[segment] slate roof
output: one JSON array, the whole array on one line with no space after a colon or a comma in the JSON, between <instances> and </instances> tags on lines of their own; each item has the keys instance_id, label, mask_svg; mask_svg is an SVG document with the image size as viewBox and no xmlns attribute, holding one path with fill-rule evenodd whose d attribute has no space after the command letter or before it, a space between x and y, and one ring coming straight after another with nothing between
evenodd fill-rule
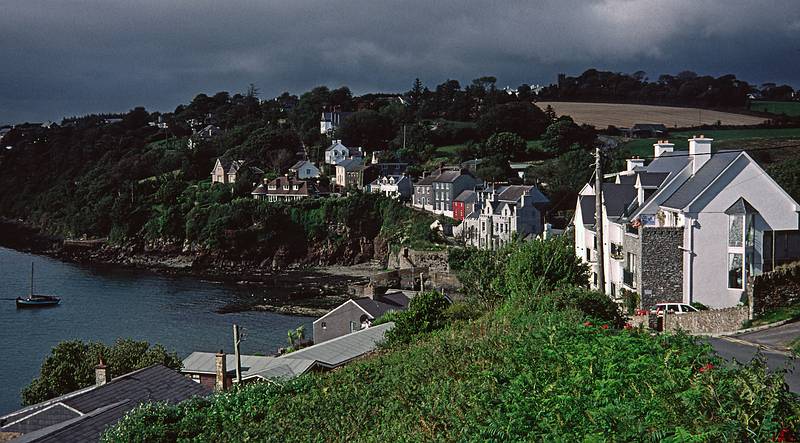
<instances>
[{"instance_id":1,"label":"slate roof","mask_svg":"<svg viewBox=\"0 0 800 443\"><path fill-rule=\"evenodd\" d=\"M516 202L527 192L532 197L533 203L549 203L549 199L545 196L534 186L510 185L511 186L504 187L498 196L498 200L509 202Z\"/></svg>"},{"instance_id":2,"label":"slate roof","mask_svg":"<svg viewBox=\"0 0 800 443\"><path fill-rule=\"evenodd\" d=\"M666 152L651 161L645 168L647 172L654 173L666 172L672 174L674 174L682 170L692 161L687 155L688 151L683 151L681 152Z\"/></svg>"},{"instance_id":3,"label":"slate roof","mask_svg":"<svg viewBox=\"0 0 800 443\"><path fill-rule=\"evenodd\" d=\"M308 196L316 193L317 189L314 184L308 181L291 178L285 176L281 176L271 181L266 185L260 184L250 193L253 195L299 195ZM297 190L293 189L294 184L299 186ZM288 185L289 189L283 189L284 185ZM269 189L270 186L275 186L276 189Z\"/></svg>"},{"instance_id":4,"label":"slate roof","mask_svg":"<svg viewBox=\"0 0 800 443\"><path fill-rule=\"evenodd\" d=\"M626 209L633 199L635 199L637 195L637 191L633 185L628 185L609 183L603 183L603 200L605 207L606 213L608 217L618 217L623 215Z\"/></svg>"},{"instance_id":5,"label":"slate roof","mask_svg":"<svg viewBox=\"0 0 800 443\"><path fill-rule=\"evenodd\" d=\"M617 180L620 184L627 185L631 185L635 184L637 178L637 174L623 174L621 173L617 175Z\"/></svg>"},{"instance_id":6,"label":"slate roof","mask_svg":"<svg viewBox=\"0 0 800 443\"><path fill-rule=\"evenodd\" d=\"M301 169L306 163L310 163L313 167L314 166L313 164L306 160L301 160L296 163L289 168L290 171L297 171Z\"/></svg>"},{"instance_id":7,"label":"slate roof","mask_svg":"<svg viewBox=\"0 0 800 443\"><path fill-rule=\"evenodd\" d=\"M453 201L460 202L469 203L473 203L477 201L477 193L473 190L463 190Z\"/></svg>"},{"instance_id":8,"label":"slate roof","mask_svg":"<svg viewBox=\"0 0 800 443\"><path fill-rule=\"evenodd\" d=\"M375 319L392 310L397 311L403 310L407 308L411 299L403 293L398 291L396 292L388 293L374 299L370 299L369 297L364 297L357 299L352 300Z\"/></svg>"},{"instance_id":9,"label":"slate roof","mask_svg":"<svg viewBox=\"0 0 800 443\"><path fill-rule=\"evenodd\" d=\"M582 221L583 225L595 225L595 211L596 209L595 204L596 204L594 195L587 195L585 196L580 196L579 199L581 209Z\"/></svg>"},{"instance_id":10,"label":"slate roof","mask_svg":"<svg viewBox=\"0 0 800 443\"><path fill-rule=\"evenodd\" d=\"M434 181L435 181L436 177L435 175L429 175L425 177L416 182L415 185L422 186L431 186Z\"/></svg>"},{"instance_id":11,"label":"slate roof","mask_svg":"<svg viewBox=\"0 0 800 443\"><path fill-rule=\"evenodd\" d=\"M216 353L210 352L194 352L183 360L181 372L195 374L216 374ZM269 356L241 355L240 359L242 367L242 375L245 377L267 369L271 363L277 357ZM235 374L235 355L231 354L226 354L226 363L227 373Z\"/></svg>"},{"instance_id":12,"label":"slate roof","mask_svg":"<svg viewBox=\"0 0 800 443\"><path fill-rule=\"evenodd\" d=\"M348 159L343 160L336 165L337 168L342 167L347 172L351 172L356 171L362 168L363 164L361 158L354 158Z\"/></svg>"},{"instance_id":13,"label":"slate roof","mask_svg":"<svg viewBox=\"0 0 800 443\"><path fill-rule=\"evenodd\" d=\"M342 365L375 349L380 342L384 339L385 333L394 327L393 321L379 325L374 326L335 338L279 357L279 359L294 359L314 361L316 365L326 368L334 368Z\"/></svg>"},{"instance_id":14,"label":"slate roof","mask_svg":"<svg viewBox=\"0 0 800 443\"><path fill-rule=\"evenodd\" d=\"M661 204L662 206L677 209L683 209L704 191L740 154L740 152L732 151L720 151L713 154L707 162L691 177L685 182L666 200Z\"/></svg>"},{"instance_id":15,"label":"slate roof","mask_svg":"<svg viewBox=\"0 0 800 443\"><path fill-rule=\"evenodd\" d=\"M432 182L451 183L458 179L460 176L465 175L472 177L472 175L467 172L464 172L460 170L454 171L456 170L447 170L438 175Z\"/></svg>"},{"instance_id":16,"label":"slate roof","mask_svg":"<svg viewBox=\"0 0 800 443\"><path fill-rule=\"evenodd\" d=\"M646 187L659 187L667 178L670 174L666 172L660 172L658 173L652 172L637 173L641 186Z\"/></svg>"},{"instance_id":17,"label":"slate roof","mask_svg":"<svg viewBox=\"0 0 800 443\"><path fill-rule=\"evenodd\" d=\"M164 401L170 403L176 403L195 396L205 396L210 394L211 390L162 365L155 365L120 376L101 386L94 386L28 407L0 418L0 423L5 423L0 432L22 432L23 436L17 442L76 442L97 441L108 426L115 424L125 413L142 403Z\"/></svg>"}]
</instances>

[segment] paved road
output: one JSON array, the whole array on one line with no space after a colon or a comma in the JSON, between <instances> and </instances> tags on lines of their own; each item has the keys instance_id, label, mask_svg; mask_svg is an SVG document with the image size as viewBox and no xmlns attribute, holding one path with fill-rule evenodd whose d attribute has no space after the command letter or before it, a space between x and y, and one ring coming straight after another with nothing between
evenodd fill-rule
<instances>
[{"instance_id":1,"label":"paved road","mask_svg":"<svg viewBox=\"0 0 800 443\"><path fill-rule=\"evenodd\" d=\"M794 340L800 337L800 321L760 331L742 334L735 337L738 339L757 344L764 345L783 350L788 349L790 343Z\"/></svg>"},{"instance_id":2,"label":"paved road","mask_svg":"<svg viewBox=\"0 0 800 443\"><path fill-rule=\"evenodd\" d=\"M772 370L777 370L786 367L791 371L785 375L785 379L791 391L796 393L800 393L800 359L794 359L787 353L778 352L763 348L762 353L766 360L768 368ZM716 352L722 357L729 361L733 359L739 362L744 363L749 362L756 354L759 348L758 346L731 341L724 338L708 338L708 340ZM743 336L736 336L737 340Z\"/></svg>"}]
</instances>

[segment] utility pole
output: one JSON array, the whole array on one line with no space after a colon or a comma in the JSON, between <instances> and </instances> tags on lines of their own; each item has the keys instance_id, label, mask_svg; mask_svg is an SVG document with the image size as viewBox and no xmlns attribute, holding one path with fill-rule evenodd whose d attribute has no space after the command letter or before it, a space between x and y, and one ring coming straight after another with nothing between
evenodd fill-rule
<instances>
[{"instance_id":1,"label":"utility pole","mask_svg":"<svg viewBox=\"0 0 800 443\"><path fill-rule=\"evenodd\" d=\"M405 153L406 145L406 126L407 125L403 124L403 149Z\"/></svg>"},{"instance_id":2,"label":"utility pole","mask_svg":"<svg viewBox=\"0 0 800 443\"><path fill-rule=\"evenodd\" d=\"M598 142L595 148L595 228L597 243L597 258L598 268L597 272L598 282L598 288L601 293L605 294L604 256L603 229L602 202L602 185L603 181L602 162L602 144Z\"/></svg>"},{"instance_id":3,"label":"utility pole","mask_svg":"<svg viewBox=\"0 0 800 443\"><path fill-rule=\"evenodd\" d=\"M240 346L240 338L238 326L237 324L233 324L234 350L235 355L236 377L236 381L241 385L242 380L241 371Z\"/></svg>"}]
</instances>

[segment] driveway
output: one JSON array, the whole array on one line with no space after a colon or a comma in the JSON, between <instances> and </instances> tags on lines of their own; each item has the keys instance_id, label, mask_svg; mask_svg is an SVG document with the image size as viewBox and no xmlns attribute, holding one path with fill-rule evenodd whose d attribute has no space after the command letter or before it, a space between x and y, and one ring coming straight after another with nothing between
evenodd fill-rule
<instances>
[{"instance_id":1,"label":"driveway","mask_svg":"<svg viewBox=\"0 0 800 443\"><path fill-rule=\"evenodd\" d=\"M705 338L712 346L719 356L729 361L735 360L741 363L745 363L750 362L759 350L759 346L743 342L738 341L742 335L736 337L735 341L724 337L720 338ZM766 360L767 367L772 371L787 368L791 371L785 374L785 380L791 391L800 394L800 359L795 359L788 353L762 348L761 351ZM762 331L756 334L764 333L769 331Z\"/></svg>"}]
</instances>

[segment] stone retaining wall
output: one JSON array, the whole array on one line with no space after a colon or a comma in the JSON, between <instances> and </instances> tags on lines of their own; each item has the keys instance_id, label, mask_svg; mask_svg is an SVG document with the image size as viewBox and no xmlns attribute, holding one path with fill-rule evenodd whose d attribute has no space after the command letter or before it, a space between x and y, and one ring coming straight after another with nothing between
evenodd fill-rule
<instances>
[{"instance_id":1,"label":"stone retaining wall","mask_svg":"<svg viewBox=\"0 0 800 443\"><path fill-rule=\"evenodd\" d=\"M387 268L393 268L406 269L411 267L418 268L425 268L433 272L440 272L445 273L449 272L448 259L448 255L447 251L423 251L406 248L402 248L398 253L390 253L388 259Z\"/></svg>"},{"instance_id":2,"label":"stone retaining wall","mask_svg":"<svg viewBox=\"0 0 800 443\"><path fill-rule=\"evenodd\" d=\"M721 309L716 309L689 313L677 314L664 313L664 331L673 332L680 330L693 334L730 332L735 331L741 328L743 323L749 318L749 308L745 306L743 307L737 307Z\"/></svg>"},{"instance_id":3,"label":"stone retaining wall","mask_svg":"<svg viewBox=\"0 0 800 443\"><path fill-rule=\"evenodd\" d=\"M784 307L800 304L800 262L790 263L777 268L773 271L755 277L748 282L748 287L749 299L752 300L753 308L753 314L757 316L774 309Z\"/></svg>"}]
</instances>

